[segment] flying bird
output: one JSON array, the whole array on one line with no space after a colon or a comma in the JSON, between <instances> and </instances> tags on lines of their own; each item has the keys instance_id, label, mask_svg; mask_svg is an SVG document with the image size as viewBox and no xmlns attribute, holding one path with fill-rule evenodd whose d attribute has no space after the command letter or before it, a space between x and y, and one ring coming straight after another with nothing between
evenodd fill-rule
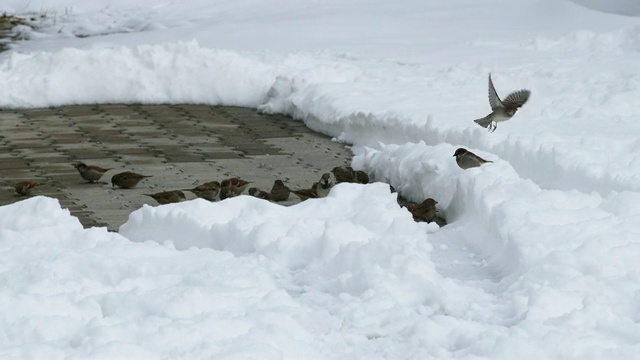
<instances>
[{"instance_id":1,"label":"flying bird","mask_svg":"<svg viewBox=\"0 0 640 360\"><path fill-rule=\"evenodd\" d=\"M489 129L490 133L496 130L498 122L506 121L513 117L519 108L525 104L529 98L531 93L529 90L525 89L518 90L509 94L504 100L501 100L496 91L491 78L491 74L489 74L488 87L488 93L489 101L492 111L489 115L473 121L481 126Z\"/></svg>"}]
</instances>

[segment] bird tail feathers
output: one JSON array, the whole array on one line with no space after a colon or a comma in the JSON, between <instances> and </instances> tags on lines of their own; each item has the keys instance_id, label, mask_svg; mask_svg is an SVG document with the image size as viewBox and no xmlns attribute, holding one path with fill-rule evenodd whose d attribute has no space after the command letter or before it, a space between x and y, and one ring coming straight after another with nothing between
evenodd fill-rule
<instances>
[{"instance_id":1,"label":"bird tail feathers","mask_svg":"<svg viewBox=\"0 0 640 360\"><path fill-rule=\"evenodd\" d=\"M491 123L491 117L489 116L487 116L473 121L485 128L487 128Z\"/></svg>"}]
</instances>

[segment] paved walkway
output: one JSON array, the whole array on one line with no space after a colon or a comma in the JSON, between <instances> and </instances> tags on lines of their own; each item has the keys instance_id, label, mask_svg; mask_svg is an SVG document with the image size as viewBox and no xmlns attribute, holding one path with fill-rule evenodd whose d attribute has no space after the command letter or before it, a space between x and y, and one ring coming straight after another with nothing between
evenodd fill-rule
<instances>
[{"instance_id":1,"label":"paved walkway","mask_svg":"<svg viewBox=\"0 0 640 360\"><path fill-rule=\"evenodd\" d=\"M32 195L43 195L55 198L87 227L105 226L114 231L127 220L129 213L145 204L158 205L154 200L141 194L191 187L203 182L238 176L265 190L269 190L274 180L280 179L293 188L307 188L324 173L336 166L348 164L352 154L346 147L308 129L303 123L284 116L261 115L252 109L198 105L114 105L67 106L55 108L0 111L0 179L5 190L0 191L0 206L22 200L13 194L13 184L22 180L33 180L43 183L34 189ZM134 189L112 189L109 183L112 175L127 170L154 176L144 180ZM103 183L90 184L84 181L72 165L72 161L79 161L112 169L102 179ZM288 203L295 203L298 199L292 194ZM188 199L194 198L193 194L185 193Z\"/></svg>"}]
</instances>

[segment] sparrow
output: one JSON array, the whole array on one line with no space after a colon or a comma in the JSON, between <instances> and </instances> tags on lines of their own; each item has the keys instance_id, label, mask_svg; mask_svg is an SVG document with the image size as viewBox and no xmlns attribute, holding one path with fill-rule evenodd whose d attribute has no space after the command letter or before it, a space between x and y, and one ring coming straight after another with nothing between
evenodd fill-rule
<instances>
[{"instance_id":1,"label":"sparrow","mask_svg":"<svg viewBox=\"0 0 640 360\"><path fill-rule=\"evenodd\" d=\"M318 198L318 193L317 195L316 190L312 188L313 189L307 189L291 190L289 191L299 197L301 201L304 201L311 198Z\"/></svg>"},{"instance_id":2,"label":"sparrow","mask_svg":"<svg viewBox=\"0 0 640 360\"><path fill-rule=\"evenodd\" d=\"M21 181L16 184L15 184L14 188L16 193L16 196L30 196L31 192L31 189L38 185L38 183L34 181Z\"/></svg>"},{"instance_id":3,"label":"sparrow","mask_svg":"<svg viewBox=\"0 0 640 360\"><path fill-rule=\"evenodd\" d=\"M207 182L197 186L191 189L183 189L183 191L189 191L196 195L197 197L205 199L214 202L220 191L221 186L218 181L210 181L212 182Z\"/></svg>"},{"instance_id":4,"label":"sparrow","mask_svg":"<svg viewBox=\"0 0 640 360\"><path fill-rule=\"evenodd\" d=\"M113 187L117 186L121 188L125 188L127 189L135 187L140 181L146 178L152 176L143 175L129 171L125 171L112 176L111 181Z\"/></svg>"},{"instance_id":5,"label":"sparrow","mask_svg":"<svg viewBox=\"0 0 640 360\"><path fill-rule=\"evenodd\" d=\"M255 187L251 187L248 191L249 195L257 198L267 200L271 200L270 196L271 194L265 191L259 189Z\"/></svg>"},{"instance_id":6,"label":"sparrow","mask_svg":"<svg viewBox=\"0 0 640 360\"><path fill-rule=\"evenodd\" d=\"M456 161L459 167L465 170L474 167L478 167L486 163L492 163L492 161L486 160L467 150L463 148L458 148L455 152L453 156L456 157Z\"/></svg>"},{"instance_id":7,"label":"sparrow","mask_svg":"<svg viewBox=\"0 0 640 360\"><path fill-rule=\"evenodd\" d=\"M335 176L331 173L324 173L321 177L315 190L318 197L326 197L335 183Z\"/></svg>"},{"instance_id":8,"label":"sparrow","mask_svg":"<svg viewBox=\"0 0 640 360\"><path fill-rule=\"evenodd\" d=\"M419 204L413 203L409 203L404 206L412 215L415 221L420 222L425 222L430 223L435 219L437 210L435 205L439 203L430 197Z\"/></svg>"},{"instance_id":9,"label":"sparrow","mask_svg":"<svg viewBox=\"0 0 640 360\"><path fill-rule=\"evenodd\" d=\"M338 167L334 167L331 171L335 177L336 179L336 183L341 183L345 182L350 183L355 182L356 178L355 179L355 174L353 168L349 166L340 166Z\"/></svg>"},{"instance_id":10,"label":"sparrow","mask_svg":"<svg viewBox=\"0 0 640 360\"><path fill-rule=\"evenodd\" d=\"M361 184L368 184L370 180L369 177L369 176L366 172L361 170L356 170L358 171L354 171L355 178L355 182Z\"/></svg>"},{"instance_id":11,"label":"sparrow","mask_svg":"<svg viewBox=\"0 0 640 360\"><path fill-rule=\"evenodd\" d=\"M290 189L280 180L275 180L270 192L270 200L278 202L288 200L290 193Z\"/></svg>"},{"instance_id":12,"label":"sparrow","mask_svg":"<svg viewBox=\"0 0 640 360\"><path fill-rule=\"evenodd\" d=\"M185 195L182 191L178 190L171 191L165 191L157 193L151 194L143 194L143 195L151 197L155 200L160 204L164 204L175 203L182 201L186 199Z\"/></svg>"},{"instance_id":13,"label":"sparrow","mask_svg":"<svg viewBox=\"0 0 640 360\"><path fill-rule=\"evenodd\" d=\"M103 168L98 166L92 165L87 165L82 162L77 162L72 165L79 171L82 178L90 182L96 182L108 171L112 168Z\"/></svg>"},{"instance_id":14,"label":"sparrow","mask_svg":"<svg viewBox=\"0 0 640 360\"><path fill-rule=\"evenodd\" d=\"M509 120L516 113L518 109L526 103L530 96L530 91L526 89L522 89L511 93L503 100L500 99L492 83L491 74L489 74L488 93L489 100L492 111L489 115L473 121L485 128L488 128L491 133L497 128L497 123Z\"/></svg>"},{"instance_id":15,"label":"sparrow","mask_svg":"<svg viewBox=\"0 0 640 360\"><path fill-rule=\"evenodd\" d=\"M219 195L221 200L228 198L237 196L241 194L246 188L250 182L241 179L237 177L226 179L221 182L221 186Z\"/></svg>"}]
</instances>

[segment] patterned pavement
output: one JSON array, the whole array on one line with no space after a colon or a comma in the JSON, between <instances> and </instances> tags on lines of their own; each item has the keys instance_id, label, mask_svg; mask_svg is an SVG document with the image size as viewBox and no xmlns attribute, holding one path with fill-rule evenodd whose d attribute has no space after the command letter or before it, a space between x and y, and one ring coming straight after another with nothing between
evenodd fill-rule
<instances>
[{"instance_id":1,"label":"patterned pavement","mask_svg":"<svg viewBox=\"0 0 640 360\"><path fill-rule=\"evenodd\" d=\"M284 116L260 114L251 109L232 107L217 107L202 105L127 105L115 104L72 106L41 109L0 110L0 185L4 186L0 194L0 206L24 199L14 196L13 185L20 180L34 180L41 184L32 190L32 196L42 195L58 199L85 227L102 226L115 231L127 220L129 213L145 204L156 206L156 201L142 194L169 190L190 188L199 183L236 176L252 182L251 186L255 186L268 191L276 179L281 179L291 188L307 188L324 173L336 166L348 164L352 154L346 146L308 129L303 123ZM126 169L151 176L132 189L112 189L110 182L111 176ZM72 165L75 160L112 169L104 175L99 183L91 184L83 180ZM292 195L285 205L297 202L297 197ZM185 192L187 199L195 198L193 194Z\"/></svg>"}]
</instances>

